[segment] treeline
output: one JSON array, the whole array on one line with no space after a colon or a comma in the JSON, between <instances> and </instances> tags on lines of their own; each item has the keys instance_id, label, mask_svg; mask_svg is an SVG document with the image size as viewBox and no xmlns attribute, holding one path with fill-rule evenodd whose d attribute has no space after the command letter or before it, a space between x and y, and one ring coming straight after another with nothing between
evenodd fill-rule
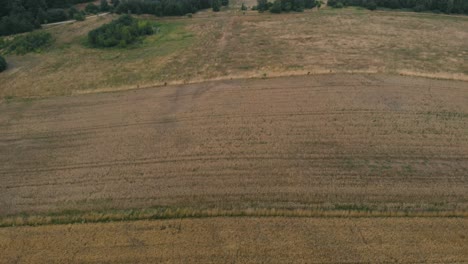
<instances>
[{"instance_id":1,"label":"treeline","mask_svg":"<svg viewBox=\"0 0 468 264\"><path fill-rule=\"evenodd\" d=\"M68 9L74 4L93 1L91 0L0 0L0 36L26 32L39 28L41 24L63 21L73 18L74 14L70 14L74 10Z\"/></svg>"},{"instance_id":2,"label":"treeline","mask_svg":"<svg viewBox=\"0 0 468 264\"><path fill-rule=\"evenodd\" d=\"M39 28L41 24L63 21L70 19L75 19L80 20L84 19L84 14L77 11L72 6L79 3L93 2L93 0L0 0L0 36L26 32ZM149 14L160 16L178 16L197 12L198 10L211 8L215 11L219 11L221 6L227 6L230 0L111 0L112 5L108 4L107 0L101 0L100 6L89 3L86 7L85 12L92 14L100 12L114 11L118 13Z\"/></svg>"},{"instance_id":3,"label":"treeline","mask_svg":"<svg viewBox=\"0 0 468 264\"><path fill-rule=\"evenodd\" d=\"M253 8L256 9L260 12L263 12L268 10L272 13L277 13L294 11L297 12L302 12L306 9L311 9L315 7L320 7L322 2L317 0L274 0L272 3L267 0L257 0L257 6Z\"/></svg>"},{"instance_id":4,"label":"treeline","mask_svg":"<svg viewBox=\"0 0 468 264\"><path fill-rule=\"evenodd\" d=\"M468 0L329 0L328 5L333 7L352 6L360 6L365 7L369 9L375 9L379 7L395 9L410 9L417 12L429 11L436 12L441 12L449 14L468 14Z\"/></svg>"},{"instance_id":5,"label":"treeline","mask_svg":"<svg viewBox=\"0 0 468 264\"><path fill-rule=\"evenodd\" d=\"M119 14L123 13L144 14L150 14L158 16L179 16L184 15L190 13L195 13L200 10L205 9L212 8L212 6L215 11L219 11L219 5L226 5L227 1L215 0L120 0L115 11Z\"/></svg>"}]
</instances>

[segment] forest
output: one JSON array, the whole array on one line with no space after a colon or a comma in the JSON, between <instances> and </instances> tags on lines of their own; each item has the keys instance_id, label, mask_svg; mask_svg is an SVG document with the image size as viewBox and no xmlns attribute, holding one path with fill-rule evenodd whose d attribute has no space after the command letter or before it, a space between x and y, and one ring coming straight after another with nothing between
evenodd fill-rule
<instances>
[{"instance_id":1,"label":"forest","mask_svg":"<svg viewBox=\"0 0 468 264\"><path fill-rule=\"evenodd\" d=\"M329 0L328 3L329 6L337 7L350 6L360 6L365 7L370 9L374 9L378 7L394 9L410 9L417 12L429 11L436 12L440 12L450 14L468 14L468 0Z\"/></svg>"},{"instance_id":2,"label":"forest","mask_svg":"<svg viewBox=\"0 0 468 264\"><path fill-rule=\"evenodd\" d=\"M74 18L76 11L72 6L78 3L93 2L90 0L0 0L0 32L0 36L26 32L39 28L41 24L55 22L63 21ZM153 14L159 16L171 16L184 15L188 13L194 13L201 9L206 9L212 7L212 2L223 5L227 5L227 1L213 0L139 0L113 0L110 8L107 4L107 1L103 0L100 7L90 4L86 8L87 13L93 14L98 12L115 11L118 13Z\"/></svg>"}]
</instances>

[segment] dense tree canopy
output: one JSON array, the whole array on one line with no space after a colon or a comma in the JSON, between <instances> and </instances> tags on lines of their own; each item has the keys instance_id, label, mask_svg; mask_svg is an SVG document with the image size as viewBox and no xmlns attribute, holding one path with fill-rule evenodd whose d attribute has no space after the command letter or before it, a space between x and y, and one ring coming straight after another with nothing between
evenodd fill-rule
<instances>
[{"instance_id":1,"label":"dense tree canopy","mask_svg":"<svg viewBox=\"0 0 468 264\"><path fill-rule=\"evenodd\" d=\"M340 3L345 5L356 6L361 6L366 7L370 9L375 9L376 7L380 7L396 9L411 9L418 12L423 11L427 11L442 12L450 14L468 14L468 0L329 0L327 5L334 6L338 6Z\"/></svg>"},{"instance_id":2,"label":"dense tree canopy","mask_svg":"<svg viewBox=\"0 0 468 264\"><path fill-rule=\"evenodd\" d=\"M7 35L31 31L36 28L39 28L42 23L46 23L62 21L69 19L71 17L64 8L68 8L77 3L88 2L92 0L0 0L0 35Z\"/></svg>"},{"instance_id":3,"label":"dense tree canopy","mask_svg":"<svg viewBox=\"0 0 468 264\"><path fill-rule=\"evenodd\" d=\"M71 9L72 5L79 3L93 2L93 0L0 0L0 35L8 35L31 31L36 28L39 28L41 24L62 21L78 17L81 21L84 14L78 14ZM112 6L109 5L107 0L102 0L99 5L94 5L90 4L86 9L88 13L92 13L112 11L111 8L115 8L116 13L152 14L159 16L180 16L190 13L194 13L201 9L211 8L213 0L115 0L111 0ZM229 0L217 0L216 4L228 5Z\"/></svg>"},{"instance_id":4,"label":"dense tree canopy","mask_svg":"<svg viewBox=\"0 0 468 264\"><path fill-rule=\"evenodd\" d=\"M210 8L212 7L212 0L121 0L119 4L116 9L116 13L126 13L130 12L134 14L152 14L158 16L179 16L197 12L198 10Z\"/></svg>"},{"instance_id":5,"label":"dense tree canopy","mask_svg":"<svg viewBox=\"0 0 468 264\"><path fill-rule=\"evenodd\" d=\"M268 10L268 9L273 13L289 12L292 11L301 12L305 10L303 9L309 9L313 8L317 6L317 0L276 0L272 3L271 3L266 0L259 0L258 3L258 7L257 5L258 10L262 9L262 11Z\"/></svg>"}]
</instances>

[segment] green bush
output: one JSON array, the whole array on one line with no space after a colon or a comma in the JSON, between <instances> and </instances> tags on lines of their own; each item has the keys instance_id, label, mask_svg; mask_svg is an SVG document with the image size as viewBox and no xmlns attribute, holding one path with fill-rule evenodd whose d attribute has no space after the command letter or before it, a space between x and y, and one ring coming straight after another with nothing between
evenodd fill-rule
<instances>
[{"instance_id":1,"label":"green bush","mask_svg":"<svg viewBox=\"0 0 468 264\"><path fill-rule=\"evenodd\" d=\"M337 5L338 1L336 0L328 0L327 5L333 7L335 7Z\"/></svg>"},{"instance_id":2,"label":"green bush","mask_svg":"<svg viewBox=\"0 0 468 264\"><path fill-rule=\"evenodd\" d=\"M1 72L7 69L7 63L5 59L1 56L0 57L0 72Z\"/></svg>"},{"instance_id":3,"label":"green bush","mask_svg":"<svg viewBox=\"0 0 468 264\"><path fill-rule=\"evenodd\" d=\"M241 9L243 11L247 11L248 8L247 7L244 2L243 4L242 2Z\"/></svg>"},{"instance_id":4,"label":"green bush","mask_svg":"<svg viewBox=\"0 0 468 264\"><path fill-rule=\"evenodd\" d=\"M102 12L106 12L110 11L110 7L107 1L108 0L101 0L100 3L100 11Z\"/></svg>"},{"instance_id":5,"label":"green bush","mask_svg":"<svg viewBox=\"0 0 468 264\"><path fill-rule=\"evenodd\" d=\"M113 47L115 46L124 47L140 39L140 37L153 34L154 32L153 28L150 22L146 21L138 20L134 18L129 15L124 15L120 17L120 18L102 26L88 33L88 39L90 44L95 47Z\"/></svg>"},{"instance_id":6,"label":"green bush","mask_svg":"<svg viewBox=\"0 0 468 264\"><path fill-rule=\"evenodd\" d=\"M83 12L77 12L79 13L75 13L73 17L73 19L77 20L78 21L84 21L86 18L85 14L81 13Z\"/></svg>"},{"instance_id":7,"label":"green bush","mask_svg":"<svg viewBox=\"0 0 468 264\"><path fill-rule=\"evenodd\" d=\"M100 8L96 5L92 3L88 3L90 4L86 5L85 9L86 13L95 14L99 13Z\"/></svg>"},{"instance_id":8,"label":"green bush","mask_svg":"<svg viewBox=\"0 0 468 264\"><path fill-rule=\"evenodd\" d=\"M48 9L46 13L46 17L43 21L43 22L52 23L64 21L68 20L68 16L67 12L63 9Z\"/></svg>"},{"instance_id":9,"label":"green bush","mask_svg":"<svg viewBox=\"0 0 468 264\"><path fill-rule=\"evenodd\" d=\"M343 3L339 2L333 7L338 8L343 8L344 7Z\"/></svg>"},{"instance_id":10,"label":"green bush","mask_svg":"<svg viewBox=\"0 0 468 264\"><path fill-rule=\"evenodd\" d=\"M53 40L51 34L47 32L41 31L35 31L37 32L32 32L25 35L17 36L12 40L7 42L5 46L6 46L6 53L24 54L32 52L40 52L51 44Z\"/></svg>"}]
</instances>

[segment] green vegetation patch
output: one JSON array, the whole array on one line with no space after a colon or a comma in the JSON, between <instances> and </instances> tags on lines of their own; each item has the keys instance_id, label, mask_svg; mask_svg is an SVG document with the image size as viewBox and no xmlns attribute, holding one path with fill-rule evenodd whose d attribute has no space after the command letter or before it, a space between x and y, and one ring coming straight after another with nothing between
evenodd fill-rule
<instances>
[{"instance_id":1,"label":"green vegetation patch","mask_svg":"<svg viewBox=\"0 0 468 264\"><path fill-rule=\"evenodd\" d=\"M90 44L94 47L99 47L103 48L119 46L117 47L125 47L129 44L133 43L139 40L144 36L151 35L155 33L155 29L153 23L146 21L136 19L128 15L124 15L119 18L94 30L89 32L88 36L88 40Z\"/></svg>"},{"instance_id":2,"label":"green vegetation patch","mask_svg":"<svg viewBox=\"0 0 468 264\"><path fill-rule=\"evenodd\" d=\"M7 69L7 63L5 59L1 56L0 57L0 72L1 72Z\"/></svg>"},{"instance_id":3,"label":"green vegetation patch","mask_svg":"<svg viewBox=\"0 0 468 264\"><path fill-rule=\"evenodd\" d=\"M0 49L2 49L3 53L10 54L14 54L21 55L32 52L40 52L51 45L53 41L52 35L50 33L43 31L38 31L30 33L23 35L17 36L10 40L2 40L0 44Z\"/></svg>"}]
</instances>

